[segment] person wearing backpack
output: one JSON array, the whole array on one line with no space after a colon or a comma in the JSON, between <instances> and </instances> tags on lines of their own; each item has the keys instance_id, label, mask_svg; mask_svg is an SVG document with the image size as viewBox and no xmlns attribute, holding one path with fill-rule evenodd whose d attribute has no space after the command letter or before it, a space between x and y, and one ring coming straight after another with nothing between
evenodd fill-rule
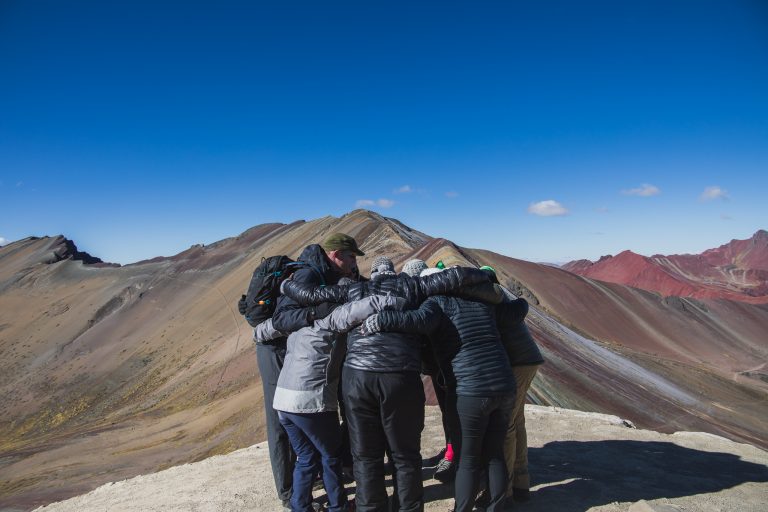
<instances>
[{"instance_id":1,"label":"person wearing backpack","mask_svg":"<svg viewBox=\"0 0 768 512\"><path fill-rule=\"evenodd\" d=\"M271 335L281 334L273 339L256 339L257 360L263 386L268 445L272 470L278 496L285 510L291 510L290 504L295 457L286 432L273 406L273 402L278 379L285 359L288 334L311 325L317 320L326 317L338 304L321 304L314 306L302 306L288 297L278 295L271 319ZM333 233L324 240L321 245L313 244L306 247L297 259L300 264L291 276L292 280L310 286L334 285L343 277L354 277L357 272L356 257L364 255L351 236L341 233Z\"/></svg>"}]
</instances>

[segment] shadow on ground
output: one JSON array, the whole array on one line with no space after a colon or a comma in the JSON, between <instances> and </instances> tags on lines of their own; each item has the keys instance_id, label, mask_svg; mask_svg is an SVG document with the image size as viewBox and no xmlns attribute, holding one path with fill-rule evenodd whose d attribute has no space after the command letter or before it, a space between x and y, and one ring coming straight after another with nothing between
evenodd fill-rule
<instances>
[{"instance_id":1,"label":"shadow on ground","mask_svg":"<svg viewBox=\"0 0 768 512\"><path fill-rule=\"evenodd\" d=\"M606 505L616 502L635 502L641 500L669 499L718 492L749 482L768 483L768 466L741 460L738 456L726 453L710 452L687 448L669 442L617 441L563 441L547 443L543 448L529 448L529 462L534 490L530 502L513 508L530 512L548 511L569 512L584 512L592 507ZM444 485L432 479L434 468L422 470L425 503L447 500L452 500L454 491L453 484ZM388 474L386 481L391 495L392 479ZM354 493L354 485L347 485L349 494Z\"/></svg>"},{"instance_id":2,"label":"shadow on ground","mask_svg":"<svg viewBox=\"0 0 768 512\"><path fill-rule=\"evenodd\" d=\"M540 448L529 448L529 465L535 490L530 505L524 506L526 510L557 510L565 512L582 512L592 507L618 502L631 502L664 498L673 498L717 492L749 482L768 482L768 466L744 461L732 454L691 449L667 442L617 441L567 441L551 442Z\"/></svg>"}]
</instances>

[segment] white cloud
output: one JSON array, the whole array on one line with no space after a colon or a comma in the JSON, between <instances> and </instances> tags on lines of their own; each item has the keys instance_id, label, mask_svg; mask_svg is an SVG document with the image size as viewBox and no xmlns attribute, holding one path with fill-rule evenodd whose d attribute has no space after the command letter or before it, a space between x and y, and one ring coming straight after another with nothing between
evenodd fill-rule
<instances>
[{"instance_id":1,"label":"white cloud","mask_svg":"<svg viewBox=\"0 0 768 512\"><path fill-rule=\"evenodd\" d=\"M718 199L722 199L724 200L729 198L727 191L723 189L718 186L709 186L708 188L707 186L699 198L703 201L708 201Z\"/></svg>"},{"instance_id":2,"label":"white cloud","mask_svg":"<svg viewBox=\"0 0 768 512\"><path fill-rule=\"evenodd\" d=\"M445 196L448 198L455 198L459 196L458 192L453 191L449 191L445 193Z\"/></svg>"},{"instance_id":3,"label":"white cloud","mask_svg":"<svg viewBox=\"0 0 768 512\"><path fill-rule=\"evenodd\" d=\"M388 208L392 207L395 203L394 201L389 199L382 198L375 201L368 199L363 199L357 200L355 204L356 208L366 208L376 206L383 208Z\"/></svg>"},{"instance_id":4,"label":"white cloud","mask_svg":"<svg viewBox=\"0 0 768 512\"><path fill-rule=\"evenodd\" d=\"M568 215L568 210L555 200L545 200L539 202L530 204L527 211L532 214L540 216L561 216Z\"/></svg>"},{"instance_id":5,"label":"white cloud","mask_svg":"<svg viewBox=\"0 0 768 512\"><path fill-rule=\"evenodd\" d=\"M721 214L720 217L723 220L728 221L733 220L733 217L727 214Z\"/></svg>"},{"instance_id":6,"label":"white cloud","mask_svg":"<svg viewBox=\"0 0 768 512\"><path fill-rule=\"evenodd\" d=\"M640 187L626 190L622 190L622 194L646 197L657 195L661 192L659 188L653 185L647 184L642 184Z\"/></svg>"},{"instance_id":7,"label":"white cloud","mask_svg":"<svg viewBox=\"0 0 768 512\"><path fill-rule=\"evenodd\" d=\"M0 237L0 246L2 246L6 245L9 241L3 237Z\"/></svg>"},{"instance_id":8,"label":"white cloud","mask_svg":"<svg viewBox=\"0 0 768 512\"><path fill-rule=\"evenodd\" d=\"M414 191L412 187L409 185L404 185L392 191L396 194L403 194L410 193Z\"/></svg>"},{"instance_id":9,"label":"white cloud","mask_svg":"<svg viewBox=\"0 0 768 512\"><path fill-rule=\"evenodd\" d=\"M610 212L610 209L606 207L599 207L594 210L598 213L601 213L605 214Z\"/></svg>"}]
</instances>

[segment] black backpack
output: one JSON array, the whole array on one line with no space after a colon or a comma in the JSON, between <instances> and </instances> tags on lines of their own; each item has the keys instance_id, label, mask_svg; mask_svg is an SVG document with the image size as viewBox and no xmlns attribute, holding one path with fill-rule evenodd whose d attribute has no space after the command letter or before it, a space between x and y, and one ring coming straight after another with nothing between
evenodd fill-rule
<instances>
[{"instance_id":1,"label":"black backpack","mask_svg":"<svg viewBox=\"0 0 768 512\"><path fill-rule=\"evenodd\" d=\"M322 274L308 263L300 261L295 261L284 255L279 255L266 258L262 258L262 262L257 266L253 273L246 295L242 296L238 303L238 309L250 325L254 327L272 317L275 310L277 298L280 292L280 284L297 270L303 268L311 268L320 274L322 281Z\"/></svg>"}]
</instances>

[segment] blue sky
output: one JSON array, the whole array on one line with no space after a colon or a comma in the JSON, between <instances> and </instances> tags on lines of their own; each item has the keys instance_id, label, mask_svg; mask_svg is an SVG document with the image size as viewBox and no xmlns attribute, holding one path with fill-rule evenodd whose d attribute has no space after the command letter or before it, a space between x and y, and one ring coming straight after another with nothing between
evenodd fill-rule
<instances>
[{"instance_id":1,"label":"blue sky","mask_svg":"<svg viewBox=\"0 0 768 512\"><path fill-rule=\"evenodd\" d=\"M341 215L362 205L432 235L534 261L562 262L631 250L644 254L699 252L768 227L768 5L763 1L653 2L195 2L7 1L0 3L0 238L6 242L26 237L64 234L82 249L109 261L128 263L233 236L256 224Z\"/></svg>"}]
</instances>

